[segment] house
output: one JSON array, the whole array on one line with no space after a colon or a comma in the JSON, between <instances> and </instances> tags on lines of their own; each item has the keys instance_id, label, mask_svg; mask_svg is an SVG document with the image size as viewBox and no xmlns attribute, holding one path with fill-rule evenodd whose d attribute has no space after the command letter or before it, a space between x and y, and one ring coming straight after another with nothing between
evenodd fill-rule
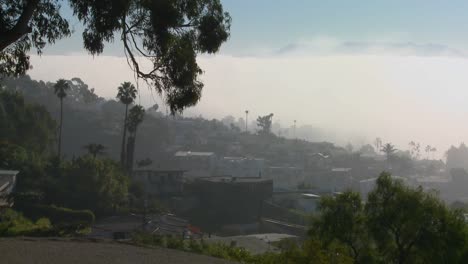
<instances>
[{"instance_id":1,"label":"house","mask_svg":"<svg viewBox=\"0 0 468 264\"><path fill-rule=\"evenodd\" d=\"M308 170L315 170L313 171L321 170L325 170L330 168L331 166L331 160L330 155L328 155L321 153L313 153L306 155L305 168Z\"/></svg>"},{"instance_id":2,"label":"house","mask_svg":"<svg viewBox=\"0 0 468 264\"><path fill-rule=\"evenodd\" d=\"M144 189L145 193L151 196L160 197L167 197L181 195L183 191L183 184L184 170L168 169L162 169L147 167L142 167L134 170L132 174L132 178L137 182L141 183Z\"/></svg>"},{"instance_id":3,"label":"house","mask_svg":"<svg viewBox=\"0 0 468 264\"><path fill-rule=\"evenodd\" d=\"M264 174L264 170L265 160L263 159L252 158L238 157L223 157L219 162L217 168L217 175L229 176L234 177L262 177Z\"/></svg>"},{"instance_id":4,"label":"house","mask_svg":"<svg viewBox=\"0 0 468 264\"><path fill-rule=\"evenodd\" d=\"M217 159L216 155L212 152L203 152L181 151L177 151L174 156L174 163L177 168L185 171L184 177L191 179L195 179L201 177L209 177L214 175L216 168Z\"/></svg>"},{"instance_id":5,"label":"house","mask_svg":"<svg viewBox=\"0 0 468 264\"><path fill-rule=\"evenodd\" d=\"M266 169L265 178L273 180L273 188L276 190L280 190L297 189L298 184L304 182L304 174L302 169L298 167L288 166L271 166Z\"/></svg>"},{"instance_id":6,"label":"house","mask_svg":"<svg viewBox=\"0 0 468 264\"><path fill-rule=\"evenodd\" d=\"M8 199L10 194L12 193L15 187L16 183L16 177L19 172L20 171L6 170L0 170L0 207L10 207L14 204Z\"/></svg>"},{"instance_id":7,"label":"house","mask_svg":"<svg viewBox=\"0 0 468 264\"><path fill-rule=\"evenodd\" d=\"M281 191L273 193L272 203L277 206L284 208L292 209L309 213L315 212L317 208L321 196L313 193L308 192L294 191L284 191L282 192Z\"/></svg>"}]
</instances>

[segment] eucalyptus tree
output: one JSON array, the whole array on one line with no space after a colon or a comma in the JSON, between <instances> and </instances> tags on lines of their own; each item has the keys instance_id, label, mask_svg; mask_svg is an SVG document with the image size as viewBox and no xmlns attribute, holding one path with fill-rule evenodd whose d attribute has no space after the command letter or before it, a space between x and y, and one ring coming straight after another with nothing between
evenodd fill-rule
<instances>
[{"instance_id":1,"label":"eucalyptus tree","mask_svg":"<svg viewBox=\"0 0 468 264\"><path fill-rule=\"evenodd\" d=\"M229 38L231 21L229 13L225 12L220 0L127 0L123 1L109 0L0 0L0 74L17 76L25 74L30 68L30 49L35 48L40 55L46 45L71 35L71 26L61 11L61 4L68 3L72 12L83 28L82 39L85 48L92 56L102 54L107 44L118 40L136 77L143 80L164 97L172 112L182 111L186 107L194 105L201 99L203 84L198 77L203 73L196 60L198 54L218 52L222 44ZM140 67L147 62L150 67Z\"/></svg>"}]
</instances>

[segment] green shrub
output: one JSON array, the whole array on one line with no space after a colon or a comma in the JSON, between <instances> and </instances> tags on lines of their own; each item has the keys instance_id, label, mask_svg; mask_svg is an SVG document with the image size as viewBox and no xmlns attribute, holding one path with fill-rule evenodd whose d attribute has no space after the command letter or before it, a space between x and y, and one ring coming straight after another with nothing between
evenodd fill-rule
<instances>
[{"instance_id":1,"label":"green shrub","mask_svg":"<svg viewBox=\"0 0 468 264\"><path fill-rule=\"evenodd\" d=\"M53 233L53 229L50 221L46 218L41 218L34 222L29 219L24 217L22 214L15 211L11 209L6 209L0 213L0 236L44 236L49 235Z\"/></svg>"},{"instance_id":2,"label":"green shrub","mask_svg":"<svg viewBox=\"0 0 468 264\"><path fill-rule=\"evenodd\" d=\"M36 219L41 217L45 217L49 218L51 222L55 225L77 225L90 226L95 222L95 217L93 213L89 210L74 210L67 208L59 207L52 205L53 206L43 205L38 205L34 206L31 206L27 208L24 208L24 213L31 218Z\"/></svg>"}]
</instances>

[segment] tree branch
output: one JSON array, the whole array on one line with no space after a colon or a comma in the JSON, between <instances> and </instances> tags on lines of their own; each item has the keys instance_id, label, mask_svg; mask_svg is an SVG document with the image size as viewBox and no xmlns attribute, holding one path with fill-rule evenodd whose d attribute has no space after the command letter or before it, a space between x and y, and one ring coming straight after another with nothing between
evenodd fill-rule
<instances>
[{"instance_id":1,"label":"tree branch","mask_svg":"<svg viewBox=\"0 0 468 264\"><path fill-rule=\"evenodd\" d=\"M14 27L7 31L2 33L0 37L0 51L2 51L10 45L25 35L31 32L31 29L28 24L38 6L40 0L29 0L24 8L23 12L18 19Z\"/></svg>"},{"instance_id":2,"label":"tree branch","mask_svg":"<svg viewBox=\"0 0 468 264\"><path fill-rule=\"evenodd\" d=\"M142 72L140 69L139 64L136 59L128 43L128 39L127 36L128 32L126 27L127 27L125 22L123 19L122 37L122 41L123 41L126 54L128 54L133 65L134 70L139 78L156 80L154 79L162 79L161 77L154 73L160 68L156 67L153 70L148 73ZM131 33L129 34L133 37Z\"/></svg>"}]
</instances>

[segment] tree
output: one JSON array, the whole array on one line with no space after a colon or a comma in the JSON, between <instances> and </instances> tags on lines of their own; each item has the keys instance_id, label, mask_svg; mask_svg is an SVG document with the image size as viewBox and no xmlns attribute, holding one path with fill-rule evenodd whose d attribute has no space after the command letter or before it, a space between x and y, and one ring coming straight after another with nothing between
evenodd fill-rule
<instances>
[{"instance_id":1,"label":"tree","mask_svg":"<svg viewBox=\"0 0 468 264\"><path fill-rule=\"evenodd\" d=\"M136 97L137 91L134 85L129 82L124 82L118 87L118 91L117 98L122 103L125 105L125 112L124 121L123 132L121 150L121 156L120 154L121 162L122 166L124 166L125 160L126 159L125 150L126 134L128 123L127 125L128 111L128 106L132 103L133 103Z\"/></svg>"},{"instance_id":2,"label":"tree","mask_svg":"<svg viewBox=\"0 0 468 264\"><path fill-rule=\"evenodd\" d=\"M98 156L96 155L101 155L105 153L105 151L106 147L104 145L100 144L91 143L89 144L84 146L84 147L88 152L94 159Z\"/></svg>"},{"instance_id":3,"label":"tree","mask_svg":"<svg viewBox=\"0 0 468 264\"><path fill-rule=\"evenodd\" d=\"M271 135L271 131L272 119L274 114L272 112L271 114L263 116L259 116L257 119L257 126L261 128L260 129L258 133L262 135Z\"/></svg>"},{"instance_id":4,"label":"tree","mask_svg":"<svg viewBox=\"0 0 468 264\"><path fill-rule=\"evenodd\" d=\"M46 155L55 152L55 145L57 125L55 120L51 116L44 106L27 103L24 98L19 92L6 90L0 90L0 142L10 143L20 146L29 151L39 153L37 154Z\"/></svg>"},{"instance_id":5,"label":"tree","mask_svg":"<svg viewBox=\"0 0 468 264\"><path fill-rule=\"evenodd\" d=\"M420 143L414 142L416 141L412 141L409 143L410 149L410 155L415 159L419 159L420 155Z\"/></svg>"},{"instance_id":6,"label":"tree","mask_svg":"<svg viewBox=\"0 0 468 264\"><path fill-rule=\"evenodd\" d=\"M392 156L397 150L394 145L390 143L386 143L382 148L381 151L385 153L388 162L390 160Z\"/></svg>"},{"instance_id":7,"label":"tree","mask_svg":"<svg viewBox=\"0 0 468 264\"><path fill-rule=\"evenodd\" d=\"M128 122L127 127L129 134L129 136L127 146L127 165L126 167L129 172L131 172L133 168L134 155L137 129L140 124L143 120L145 113L145 111L143 107L139 105L136 105L130 109Z\"/></svg>"},{"instance_id":8,"label":"tree","mask_svg":"<svg viewBox=\"0 0 468 264\"><path fill-rule=\"evenodd\" d=\"M382 145L382 139L378 137L377 137L374 142L375 149L378 151L381 151Z\"/></svg>"},{"instance_id":9,"label":"tree","mask_svg":"<svg viewBox=\"0 0 468 264\"><path fill-rule=\"evenodd\" d=\"M314 223L312 228L317 232L319 237L327 246L337 241L346 246L349 252L348 255L352 256L355 262L359 263L370 256L370 242L368 238L363 204L358 193L348 191L335 197L327 196L321 198L319 205L320 218Z\"/></svg>"},{"instance_id":10,"label":"tree","mask_svg":"<svg viewBox=\"0 0 468 264\"><path fill-rule=\"evenodd\" d=\"M467 170L468 170L468 147L463 143L461 143L458 148L454 146L451 146L449 150L448 149L446 153L447 161L447 166L449 169L454 168L463 168Z\"/></svg>"},{"instance_id":11,"label":"tree","mask_svg":"<svg viewBox=\"0 0 468 264\"><path fill-rule=\"evenodd\" d=\"M148 166L152 164L154 162L151 159L147 158L145 158L145 159L137 161L136 164L137 162L137 167L139 168Z\"/></svg>"},{"instance_id":12,"label":"tree","mask_svg":"<svg viewBox=\"0 0 468 264\"><path fill-rule=\"evenodd\" d=\"M98 214L113 213L117 209L126 203L128 194L128 179L123 173L116 162L108 159L95 159L89 156L83 156L64 164L62 171L63 176L58 179L57 198L53 202L60 206L63 206L75 209L89 209Z\"/></svg>"},{"instance_id":13,"label":"tree","mask_svg":"<svg viewBox=\"0 0 468 264\"><path fill-rule=\"evenodd\" d=\"M111 0L69 0L74 15L84 25L83 40L85 49L94 56L103 53L106 43L120 39L130 66L137 77L143 79L159 93L163 94L172 112L181 111L188 106L194 105L199 101L203 85L199 78L202 71L196 61L197 53L216 53L229 36L231 19L228 13L224 11L220 0L154 0L150 1L134 0L119 1ZM57 40L70 35L70 26L65 18L59 13L62 1L56 0L0 0L0 74L17 75L24 74L30 67L28 52L34 46L40 54L46 44L53 43ZM151 62L152 66L148 71L143 70L137 57L145 58Z\"/></svg>"},{"instance_id":14,"label":"tree","mask_svg":"<svg viewBox=\"0 0 468 264\"><path fill-rule=\"evenodd\" d=\"M462 215L458 212L447 209L445 205L432 194L423 192L422 188L412 189L406 186L400 180L393 180L389 173L382 173L378 179L376 189L369 194L365 210L369 230L375 241L379 251L386 263L464 263L461 259L466 252L466 226Z\"/></svg>"},{"instance_id":15,"label":"tree","mask_svg":"<svg viewBox=\"0 0 468 264\"><path fill-rule=\"evenodd\" d=\"M353 152L354 148L354 147L351 143L347 143L347 145L345 147L346 151L351 154Z\"/></svg>"},{"instance_id":16,"label":"tree","mask_svg":"<svg viewBox=\"0 0 468 264\"><path fill-rule=\"evenodd\" d=\"M60 116L59 129L58 150L58 157L61 158L61 149L62 137L63 117L63 99L67 96L67 92L65 92L69 89L69 85L67 81L63 79L59 79L54 86L54 92L56 95L60 100Z\"/></svg>"},{"instance_id":17,"label":"tree","mask_svg":"<svg viewBox=\"0 0 468 264\"><path fill-rule=\"evenodd\" d=\"M425 148L426 156L427 159L429 159L430 153L432 149L433 148L429 145L428 144Z\"/></svg>"},{"instance_id":18,"label":"tree","mask_svg":"<svg viewBox=\"0 0 468 264\"><path fill-rule=\"evenodd\" d=\"M362 154L369 155L374 155L376 154L375 150L373 146L369 144L365 144L367 145L364 145L360 148L358 152Z\"/></svg>"}]
</instances>

